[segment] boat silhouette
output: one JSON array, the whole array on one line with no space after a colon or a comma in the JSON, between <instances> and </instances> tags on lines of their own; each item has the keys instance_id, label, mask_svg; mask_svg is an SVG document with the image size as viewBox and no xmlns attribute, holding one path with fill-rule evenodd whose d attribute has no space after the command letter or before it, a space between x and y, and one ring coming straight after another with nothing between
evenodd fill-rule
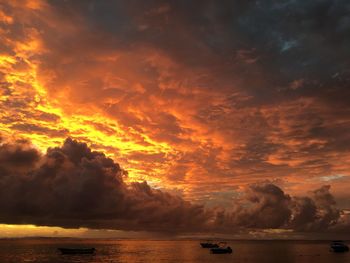
<instances>
[{"instance_id":1,"label":"boat silhouette","mask_svg":"<svg viewBox=\"0 0 350 263\"><path fill-rule=\"evenodd\" d=\"M93 254L95 252L95 248L58 248L59 251L63 254Z\"/></svg>"},{"instance_id":2,"label":"boat silhouette","mask_svg":"<svg viewBox=\"0 0 350 263\"><path fill-rule=\"evenodd\" d=\"M211 248L210 251L213 254L230 254L232 253L232 249L231 247L226 245L228 243L224 242L219 242L218 245L218 247Z\"/></svg>"},{"instance_id":3,"label":"boat silhouette","mask_svg":"<svg viewBox=\"0 0 350 263\"><path fill-rule=\"evenodd\" d=\"M345 252L349 251L349 247L343 242L345 241L337 240L336 241L332 241L330 245L330 250L333 252Z\"/></svg>"},{"instance_id":4,"label":"boat silhouette","mask_svg":"<svg viewBox=\"0 0 350 263\"><path fill-rule=\"evenodd\" d=\"M233 249L229 246L225 247L211 248L210 250L212 254L231 254L233 250L231 250Z\"/></svg>"},{"instance_id":5,"label":"boat silhouette","mask_svg":"<svg viewBox=\"0 0 350 263\"><path fill-rule=\"evenodd\" d=\"M204 242L200 243L200 244L202 248L218 248L219 246L218 244L213 242L207 241L208 242Z\"/></svg>"}]
</instances>

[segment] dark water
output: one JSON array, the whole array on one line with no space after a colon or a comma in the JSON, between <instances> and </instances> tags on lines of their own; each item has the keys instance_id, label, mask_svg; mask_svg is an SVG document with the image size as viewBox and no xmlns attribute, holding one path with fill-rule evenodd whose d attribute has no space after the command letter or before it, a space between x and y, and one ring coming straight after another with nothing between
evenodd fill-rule
<instances>
[{"instance_id":1,"label":"dark water","mask_svg":"<svg viewBox=\"0 0 350 263\"><path fill-rule=\"evenodd\" d=\"M37 240L0 240L0 263L12 262L16 263L25 262L88 262L92 263L99 262L149 262L153 263L162 262L199 262L243 262L247 263L264 262L276 262L287 263L291 262L308 263L314 263L335 262L339 263L350 262L350 253L335 254L328 251L328 242L316 241L233 241L227 242L233 249L233 254L219 255L210 254L208 249L201 248L198 241L140 241L88 240L81 240L39 239ZM64 246L85 247L91 246L95 247L97 252L95 255L60 255L56 248Z\"/></svg>"}]
</instances>

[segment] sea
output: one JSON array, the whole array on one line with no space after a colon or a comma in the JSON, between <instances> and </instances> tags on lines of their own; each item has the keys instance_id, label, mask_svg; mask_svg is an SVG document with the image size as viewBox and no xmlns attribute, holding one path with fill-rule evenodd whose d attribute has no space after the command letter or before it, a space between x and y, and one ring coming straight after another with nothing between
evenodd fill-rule
<instances>
[{"instance_id":1,"label":"sea","mask_svg":"<svg viewBox=\"0 0 350 263\"><path fill-rule=\"evenodd\" d=\"M271 263L277 262L282 263L296 262L301 263L341 263L350 262L350 252L344 253L333 253L329 251L329 241L259 241L255 240L253 241L243 240L227 241L227 243L233 250L233 254L211 254L209 249L201 248L198 240L121 240L79 239L53 239L40 238L38 239L4 239L0 240L0 263L45 262L57 263L60 262L84 262L88 263L109 262L128 262L151 263L166 262L207 263L218 262ZM60 247L96 247L96 253L92 255L61 255L57 248Z\"/></svg>"}]
</instances>

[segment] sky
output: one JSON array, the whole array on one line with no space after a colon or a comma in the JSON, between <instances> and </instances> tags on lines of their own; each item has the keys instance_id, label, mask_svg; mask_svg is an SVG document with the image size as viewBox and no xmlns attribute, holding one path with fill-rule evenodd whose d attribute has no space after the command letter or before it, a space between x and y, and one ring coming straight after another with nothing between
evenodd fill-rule
<instances>
[{"instance_id":1,"label":"sky","mask_svg":"<svg viewBox=\"0 0 350 263\"><path fill-rule=\"evenodd\" d=\"M42 235L55 236L122 236L143 237L150 233L167 236L217 234L254 238L329 237L349 233L350 225L350 88L350 5L347 0L217 1L158 1L38 0L0 1L0 232L0 236Z\"/></svg>"}]
</instances>

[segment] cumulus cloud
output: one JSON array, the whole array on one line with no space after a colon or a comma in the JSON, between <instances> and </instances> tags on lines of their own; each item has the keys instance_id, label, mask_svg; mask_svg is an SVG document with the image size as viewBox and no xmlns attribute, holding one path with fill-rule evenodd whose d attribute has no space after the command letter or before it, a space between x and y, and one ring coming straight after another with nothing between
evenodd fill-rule
<instances>
[{"instance_id":1,"label":"cumulus cloud","mask_svg":"<svg viewBox=\"0 0 350 263\"><path fill-rule=\"evenodd\" d=\"M45 155L41 155L33 148L28 149L22 144L1 144L0 149L0 168L2 172L0 178L0 219L2 223L10 223L60 226L70 228L86 227L93 228L173 231L185 231L199 229L205 224L208 217L202 206L190 204L179 197L151 188L146 182L125 184L123 180L125 172L119 165L102 153L93 151L85 144L68 138L61 147L49 148ZM19 170L18 167L25 167L25 170Z\"/></svg>"},{"instance_id":2,"label":"cumulus cloud","mask_svg":"<svg viewBox=\"0 0 350 263\"><path fill-rule=\"evenodd\" d=\"M130 176L138 180L145 179L153 185L179 189L187 200L196 200L205 203L209 198L214 201L219 181L221 193L264 179L283 178L296 185L286 185L287 194L262 185L248 188L245 199L229 207L235 214L224 211L216 221L243 227L283 227L311 231L332 225L338 216L333 204L326 206L312 194L296 197L325 183L323 178L343 174L344 178L331 180L332 188L342 208L348 207L349 159L349 59L349 10L347 1L243 1L154 1L150 2L126 1L43 1L0 1L1 60L0 71L0 127L1 131L9 135L15 134L32 140L42 150L70 136L90 144L95 149L102 149L129 170ZM25 145L26 152L38 161L17 165L5 154L2 170L22 173L30 168L35 176L47 158ZM133 186L124 184L128 194L133 190ZM17 146L8 145L14 155ZM251 221L245 221L244 216L251 217ZM75 165L74 159L65 158Z\"/></svg>"},{"instance_id":3,"label":"cumulus cloud","mask_svg":"<svg viewBox=\"0 0 350 263\"><path fill-rule=\"evenodd\" d=\"M341 210L337 208L333 197L330 191L330 186L326 185L311 192L309 196L293 197L287 194L280 188L274 184L270 183L256 183L249 186L245 191L242 197L234 203L232 211L228 212L222 210L216 213L216 225L226 228L227 226L238 229L291 229L295 231L306 232L315 232L330 231L345 224L341 218Z\"/></svg>"},{"instance_id":4,"label":"cumulus cloud","mask_svg":"<svg viewBox=\"0 0 350 263\"><path fill-rule=\"evenodd\" d=\"M189 202L178 196L153 188L145 182L124 183L126 172L115 162L100 152L93 151L84 143L68 138L61 147L49 148L45 154L41 154L27 142L22 140L11 144L4 142L0 145L0 222L12 224L31 224L72 228L85 227L95 229L112 229L175 232L227 232L232 233L249 229L264 229L279 228L307 232L326 231L332 228L338 229L346 224L330 192L330 186L324 186L311 192L307 197L291 197L273 183L257 183L249 185L231 207L219 208L208 208Z\"/></svg>"},{"instance_id":5,"label":"cumulus cloud","mask_svg":"<svg viewBox=\"0 0 350 263\"><path fill-rule=\"evenodd\" d=\"M233 213L232 213L234 221L239 225L252 228L276 228L284 226L288 220L291 213L288 207L290 197L283 192L280 188L273 184L252 184L248 189L244 197L244 202L249 204L246 205L240 202L235 204Z\"/></svg>"},{"instance_id":6,"label":"cumulus cloud","mask_svg":"<svg viewBox=\"0 0 350 263\"><path fill-rule=\"evenodd\" d=\"M313 191L310 197L294 198L292 204L293 217L291 221L291 226L296 229L302 231L321 231L330 228L336 224L340 218L341 212L336 206L336 203L330 191L330 185L325 185L320 188Z\"/></svg>"},{"instance_id":7,"label":"cumulus cloud","mask_svg":"<svg viewBox=\"0 0 350 263\"><path fill-rule=\"evenodd\" d=\"M14 171L16 172L23 169L27 170L32 167L34 163L40 159L40 155L38 151L32 148L27 142L23 141L18 141L14 144L4 142L3 143L0 136L0 144L1 142L0 149L0 169L3 173L7 173L10 171Z\"/></svg>"},{"instance_id":8,"label":"cumulus cloud","mask_svg":"<svg viewBox=\"0 0 350 263\"><path fill-rule=\"evenodd\" d=\"M249 177L249 183L265 178L286 177L295 181L340 173L347 175L349 170L349 91L349 34L348 1L284 1L280 3L273 1L247 1L240 3L236 1L203 2L155 1L142 3L131 1L124 2L91 0L88 5L85 1L37 1L35 5L31 2L1 1L0 6L0 24L3 40L0 44L3 56L0 77L3 98L0 102L1 129L9 134L16 133L34 139L43 150L45 144L55 145L67 136L73 136L116 155L123 165L133 167L131 174L137 178L145 178L160 185L181 186L189 196L204 200L212 191L213 182L219 179L227 190L242 183L241 176ZM342 199L349 198L343 183L331 184ZM186 176L167 174L178 169L179 161L185 164ZM299 188L303 191L312 190L311 182L304 180ZM156 165L148 159L153 154L161 157L161 164ZM201 189L197 191L196 183L201 183Z\"/></svg>"}]
</instances>

